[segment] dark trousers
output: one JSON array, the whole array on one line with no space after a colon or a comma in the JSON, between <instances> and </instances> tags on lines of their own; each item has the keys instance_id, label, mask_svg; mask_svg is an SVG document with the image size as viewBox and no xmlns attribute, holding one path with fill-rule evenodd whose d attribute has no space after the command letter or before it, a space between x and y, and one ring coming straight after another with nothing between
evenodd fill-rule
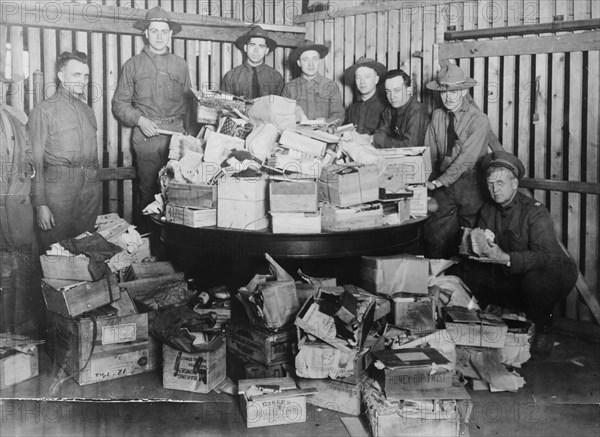
<instances>
[{"instance_id":1,"label":"dark trousers","mask_svg":"<svg viewBox=\"0 0 600 437\"><path fill-rule=\"evenodd\" d=\"M432 191L431 196L438 203L438 209L430 218L425 226L425 257L432 259L442 258L447 259L458 254L461 227L474 227L478 213L485 200L483 195L481 186L478 182L474 172L467 172L451 186L439 188Z\"/></svg>"},{"instance_id":2,"label":"dark trousers","mask_svg":"<svg viewBox=\"0 0 600 437\"><path fill-rule=\"evenodd\" d=\"M50 209L54 217L55 227L47 231L40 231L40 241L43 251L49 245L65 239L74 237L86 231L93 232L97 216L100 212L102 201L102 189L99 172L99 167L94 165L80 167L50 166L45 169L45 193L47 205Z\"/></svg>"}]
</instances>

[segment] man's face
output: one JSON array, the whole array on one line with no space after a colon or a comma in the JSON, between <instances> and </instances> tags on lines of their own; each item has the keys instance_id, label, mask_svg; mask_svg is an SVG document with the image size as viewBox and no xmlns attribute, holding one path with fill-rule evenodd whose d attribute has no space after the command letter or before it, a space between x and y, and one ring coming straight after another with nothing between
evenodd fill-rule
<instances>
[{"instance_id":1,"label":"man's face","mask_svg":"<svg viewBox=\"0 0 600 437\"><path fill-rule=\"evenodd\" d=\"M304 76L309 77L313 77L317 74L320 61L320 57L319 53L315 50L309 50L302 53L299 60L297 62L301 69Z\"/></svg>"},{"instance_id":2,"label":"man's face","mask_svg":"<svg viewBox=\"0 0 600 437\"><path fill-rule=\"evenodd\" d=\"M443 104L448 110L453 111L459 108L462 103L463 98L467 93L468 90L460 90L444 91L440 93L440 96Z\"/></svg>"},{"instance_id":3,"label":"man's face","mask_svg":"<svg viewBox=\"0 0 600 437\"><path fill-rule=\"evenodd\" d=\"M63 86L67 89L69 93L78 97L83 95L87 87L89 80L89 69L88 65L72 58L57 74L59 79Z\"/></svg>"},{"instance_id":4,"label":"man's face","mask_svg":"<svg viewBox=\"0 0 600 437\"><path fill-rule=\"evenodd\" d=\"M398 108L402 106L407 103L410 98L412 94L412 90L408 87L406 85L403 78L400 76L396 76L385 81L385 89L387 98L393 108Z\"/></svg>"},{"instance_id":5,"label":"man's face","mask_svg":"<svg viewBox=\"0 0 600 437\"><path fill-rule=\"evenodd\" d=\"M356 86L358 90L361 95L369 95L374 93L376 86L379 81L379 77L374 69L367 67L358 67L355 72L355 80Z\"/></svg>"},{"instance_id":6,"label":"man's face","mask_svg":"<svg viewBox=\"0 0 600 437\"><path fill-rule=\"evenodd\" d=\"M149 45L151 51L155 53L163 53L166 51L172 35L172 32L168 23L164 22L151 22L145 31L146 39L147 37Z\"/></svg>"},{"instance_id":7,"label":"man's face","mask_svg":"<svg viewBox=\"0 0 600 437\"><path fill-rule=\"evenodd\" d=\"M254 66L260 65L264 60L265 56L270 52L266 44L266 40L263 38L251 38L248 43L244 45L244 49L246 54L248 58L249 63Z\"/></svg>"},{"instance_id":8,"label":"man's face","mask_svg":"<svg viewBox=\"0 0 600 437\"><path fill-rule=\"evenodd\" d=\"M507 205L511 202L515 195L518 187L518 180L510 170L502 167L499 167L492 169L487 178L487 185L491 198L497 203L503 206Z\"/></svg>"}]
</instances>

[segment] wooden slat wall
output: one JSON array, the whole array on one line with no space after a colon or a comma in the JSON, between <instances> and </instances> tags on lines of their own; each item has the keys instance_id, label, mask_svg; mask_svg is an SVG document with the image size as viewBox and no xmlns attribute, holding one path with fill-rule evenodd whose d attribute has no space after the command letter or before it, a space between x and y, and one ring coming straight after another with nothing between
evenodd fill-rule
<instances>
[{"instance_id":1,"label":"wooden slat wall","mask_svg":"<svg viewBox=\"0 0 600 437\"><path fill-rule=\"evenodd\" d=\"M462 69L480 82L472 91L475 103L488 114L492 127L507 150L517 154L525 164L529 178L598 182L600 174L598 157L600 92L600 56L598 51L462 59L456 60ZM438 70L436 45L444 44L443 33L449 26L454 26L456 31L553 22L556 15L562 15L565 21L600 18L600 2L589 0L509 0L393 2L395 10L383 2L367 7L347 8L357 13L344 12L342 1L335 11L342 11L341 16L328 16L329 20L337 22L332 47L344 47L345 68L360 56L372 56L387 64L388 68L403 68L416 79L415 90L418 96L430 109L439 104L433 95L424 91L424 83L433 79ZM548 207L554 220L557 234L579 265L590 288L598 293L599 273L599 200L597 195L554 191L535 190L534 196ZM564 311L569 318L589 319L588 311L578 301L576 292L568 297ZM307 38L324 43L321 33L315 32L325 21L317 16L307 23ZM346 106L353 99L352 88L345 84L343 94ZM343 68L336 69L330 78L342 81ZM365 28L377 28L377 33L361 35ZM383 28L387 28L386 39L378 31ZM308 14L296 22L302 22L311 18ZM510 36L517 41L521 36Z\"/></svg>"}]
</instances>

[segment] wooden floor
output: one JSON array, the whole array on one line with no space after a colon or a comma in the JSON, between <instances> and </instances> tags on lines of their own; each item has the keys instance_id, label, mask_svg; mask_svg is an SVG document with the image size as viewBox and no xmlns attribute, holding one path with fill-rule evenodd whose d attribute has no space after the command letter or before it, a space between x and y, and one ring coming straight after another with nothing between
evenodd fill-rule
<instances>
[{"instance_id":1,"label":"wooden floor","mask_svg":"<svg viewBox=\"0 0 600 437\"><path fill-rule=\"evenodd\" d=\"M349 436L340 419L342 414L309 406L306 423L301 424L247 429L236 399L228 395L203 395L163 389L158 371L79 388L73 381L65 382L58 390L60 401L49 397L49 387L53 381L52 366L45 356L42 360L40 376L0 392L0 436L113 436L117 435L134 436L202 436L225 435L258 436ZM558 343L552 356L548 360L527 362L519 372L526 380L526 385L517 393L493 393L480 391L471 393L474 404L473 416L464 435L479 436L570 436L584 437L600 435L600 345L557 336Z\"/></svg>"}]
</instances>

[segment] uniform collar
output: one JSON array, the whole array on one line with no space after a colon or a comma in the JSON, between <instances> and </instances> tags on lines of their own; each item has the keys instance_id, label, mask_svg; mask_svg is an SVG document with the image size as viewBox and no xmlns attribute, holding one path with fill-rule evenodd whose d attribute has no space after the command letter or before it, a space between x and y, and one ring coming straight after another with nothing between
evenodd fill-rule
<instances>
[{"instance_id":1,"label":"uniform collar","mask_svg":"<svg viewBox=\"0 0 600 437\"><path fill-rule=\"evenodd\" d=\"M156 53L150 50L150 46L146 45L143 50L148 56L153 57L163 56L169 54L170 54L170 49L168 46L166 52L161 54Z\"/></svg>"},{"instance_id":2,"label":"uniform collar","mask_svg":"<svg viewBox=\"0 0 600 437\"><path fill-rule=\"evenodd\" d=\"M496 207L502 212L507 212L509 211L516 206L519 202L520 193L517 190L517 192L511 201L508 205L504 206L501 205L496 203Z\"/></svg>"},{"instance_id":3,"label":"uniform collar","mask_svg":"<svg viewBox=\"0 0 600 437\"><path fill-rule=\"evenodd\" d=\"M301 74L300 79L301 83L315 82L319 84L323 83L324 79L325 80L324 76L323 76L318 73L317 73L315 77L313 79L309 80L305 79Z\"/></svg>"}]
</instances>

